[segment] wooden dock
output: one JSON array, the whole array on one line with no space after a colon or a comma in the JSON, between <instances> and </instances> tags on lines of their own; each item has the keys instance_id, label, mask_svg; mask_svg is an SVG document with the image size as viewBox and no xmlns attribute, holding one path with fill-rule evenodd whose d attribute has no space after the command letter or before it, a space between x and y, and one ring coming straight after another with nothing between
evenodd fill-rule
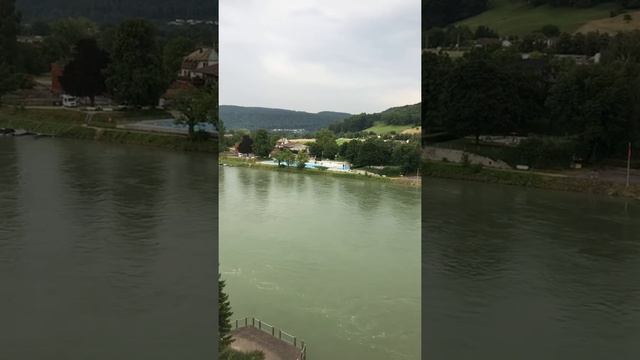
<instances>
[{"instance_id":1,"label":"wooden dock","mask_svg":"<svg viewBox=\"0 0 640 360\"><path fill-rule=\"evenodd\" d=\"M231 333L234 340L230 347L236 350L246 352L259 350L265 354L265 360L307 360L306 355L306 346L304 342L299 340L294 336L272 326L258 319L252 318L246 318L235 321L235 328Z\"/></svg>"}]
</instances>

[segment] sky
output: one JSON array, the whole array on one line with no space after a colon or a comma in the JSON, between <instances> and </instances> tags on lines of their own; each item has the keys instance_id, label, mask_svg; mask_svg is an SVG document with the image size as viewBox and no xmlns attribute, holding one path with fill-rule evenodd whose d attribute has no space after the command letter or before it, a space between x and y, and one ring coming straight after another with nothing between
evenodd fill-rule
<instances>
[{"instance_id":1,"label":"sky","mask_svg":"<svg viewBox=\"0 0 640 360\"><path fill-rule=\"evenodd\" d=\"M420 56L421 0L221 0L219 4L220 78L220 105L231 105L270 107L312 112L337 111L355 114L379 112L391 107L419 103L421 93L421 67Z\"/></svg>"}]
</instances>

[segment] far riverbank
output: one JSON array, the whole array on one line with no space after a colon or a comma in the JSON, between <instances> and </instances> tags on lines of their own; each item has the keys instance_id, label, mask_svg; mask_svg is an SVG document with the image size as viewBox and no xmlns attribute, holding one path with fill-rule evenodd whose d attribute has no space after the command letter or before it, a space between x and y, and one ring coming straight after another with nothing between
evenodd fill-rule
<instances>
[{"instance_id":1,"label":"far riverbank","mask_svg":"<svg viewBox=\"0 0 640 360\"><path fill-rule=\"evenodd\" d=\"M218 153L218 144L215 139L204 141L200 140L195 141L183 135L176 134L120 129L117 125L155 118L163 116L164 112L155 110L105 113L101 112L93 113L89 124L86 123L87 112L62 109L21 109L5 106L0 108L0 128L22 129L31 132L49 135L56 137L105 142L109 143L152 146L177 151L182 151Z\"/></svg>"},{"instance_id":2,"label":"far riverbank","mask_svg":"<svg viewBox=\"0 0 640 360\"><path fill-rule=\"evenodd\" d=\"M300 169L293 167L279 167L279 166L263 164L256 160L247 159L243 159L236 157L220 155L219 158L219 164L223 166L240 167L256 168L282 172L318 175L357 179L368 179L399 184L414 187L421 187L421 178L416 179L415 177L408 178L402 177L388 177L368 175L348 172L341 172L308 168Z\"/></svg>"},{"instance_id":3,"label":"far riverbank","mask_svg":"<svg viewBox=\"0 0 640 360\"><path fill-rule=\"evenodd\" d=\"M506 185L511 185L552 190L600 194L618 197L625 197L640 200L640 185L632 184L628 188L623 184L597 179L592 179L561 174L546 173L511 170L501 170L471 165L464 165L444 162L424 161L422 168L423 176L438 178L473 181Z\"/></svg>"}]
</instances>

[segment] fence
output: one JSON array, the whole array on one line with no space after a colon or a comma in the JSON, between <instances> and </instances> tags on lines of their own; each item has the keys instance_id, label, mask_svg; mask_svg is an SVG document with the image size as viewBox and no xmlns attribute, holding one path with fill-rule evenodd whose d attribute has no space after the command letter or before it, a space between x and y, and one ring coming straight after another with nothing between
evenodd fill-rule
<instances>
[{"instance_id":1,"label":"fence","mask_svg":"<svg viewBox=\"0 0 640 360\"><path fill-rule=\"evenodd\" d=\"M300 350L300 354L298 360L307 360L306 354L307 350L305 342L300 340L295 336L288 333L267 323L253 317L250 318L246 317L239 320L235 320L235 330L244 327L253 327L262 331L280 340L292 345L296 348Z\"/></svg>"}]
</instances>

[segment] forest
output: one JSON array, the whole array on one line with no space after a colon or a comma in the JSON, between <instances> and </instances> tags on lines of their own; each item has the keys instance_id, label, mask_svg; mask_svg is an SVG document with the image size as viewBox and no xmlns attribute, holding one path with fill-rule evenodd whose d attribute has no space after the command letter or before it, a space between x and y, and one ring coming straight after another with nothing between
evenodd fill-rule
<instances>
[{"instance_id":1,"label":"forest","mask_svg":"<svg viewBox=\"0 0 640 360\"><path fill-rule=\"evenodd\" d=\"M430 29L434 27L444 27L453 23L479 14L489 9L491 5L490 1L486 0L424 0L422 9L423 21L423 25L425 29ZM640 8L640 0L537 0L526 0L527 3L533 6L549 5L555 7L565 7L584 8L594 6L603 3L616 3L618 7L625 9L633 9Z\"/></svg>"},{"instance_id":2,"label":"forest","mask_svg":"<svg viewBox=\"0 0 640 360\"><path fill-rule=\"evenodd\" d=\"M365 113L354 115L343 120L335 122L329 126L330 130L336 133L358 132L369 128L373 126L377 123L381 123L391 125L418 125L421 121L421 117L420 104L416 104L398 107L394 107L386 110L380 113L365 114Z\"/></svg>"},{"instance_id":3,"label":"forest","mask_svg":"<svg viewBox=\"0 0 640 360\"><path fill-rule=\"evenodd\" d=\"M423 125L428 133L446 132L458 136L474 136L477 140L480 135L507 135L516 134L538 139L539 143L531 148L539 152L545 147L561 154L563 162L570 161L571 156L576 156L588 162L625 157L628 143L640 146L640 48L640 31L615 35L602 50L602 60L598 63L581 65L567 59L559 59L550 54L540 54L537 58L523 59L517 49L493 48L475 49L458 58L451 58L445 54L425 53L423 60Z\"/></svg>"},{"instance_id":4,"label":"forest","mask_svg":"<svg viewBox=\"0 0 640 360\"><path fill-rule=\"evenodd\" d=\"M29 22L35 20L49 20L67 17L85 17L100 23L108 23L119 22L126 18L137 17L152 20L171 20L179 18L213 20L218 18L218 0L205 1L193 0L137 0L133 1L121 0L16 0L16 7L22 14L23 20Z\"/></svg>"},{"instance_id":5,"label":"forest","mask_svg":"<svg viewBox=\"0 0 640 360\"><path fill-rule=\"evenodd\" d=\"M289 110L258 107L246 107L227 105L222 105L220 108L220 117L224 122L227 129L245 129L249 130L264 129L299 129L309 131L314 131L325 127L334 122L350 116L350 114L345 113L325 111L326 112L313 113Z\"/></svg>"}]
</instances>

